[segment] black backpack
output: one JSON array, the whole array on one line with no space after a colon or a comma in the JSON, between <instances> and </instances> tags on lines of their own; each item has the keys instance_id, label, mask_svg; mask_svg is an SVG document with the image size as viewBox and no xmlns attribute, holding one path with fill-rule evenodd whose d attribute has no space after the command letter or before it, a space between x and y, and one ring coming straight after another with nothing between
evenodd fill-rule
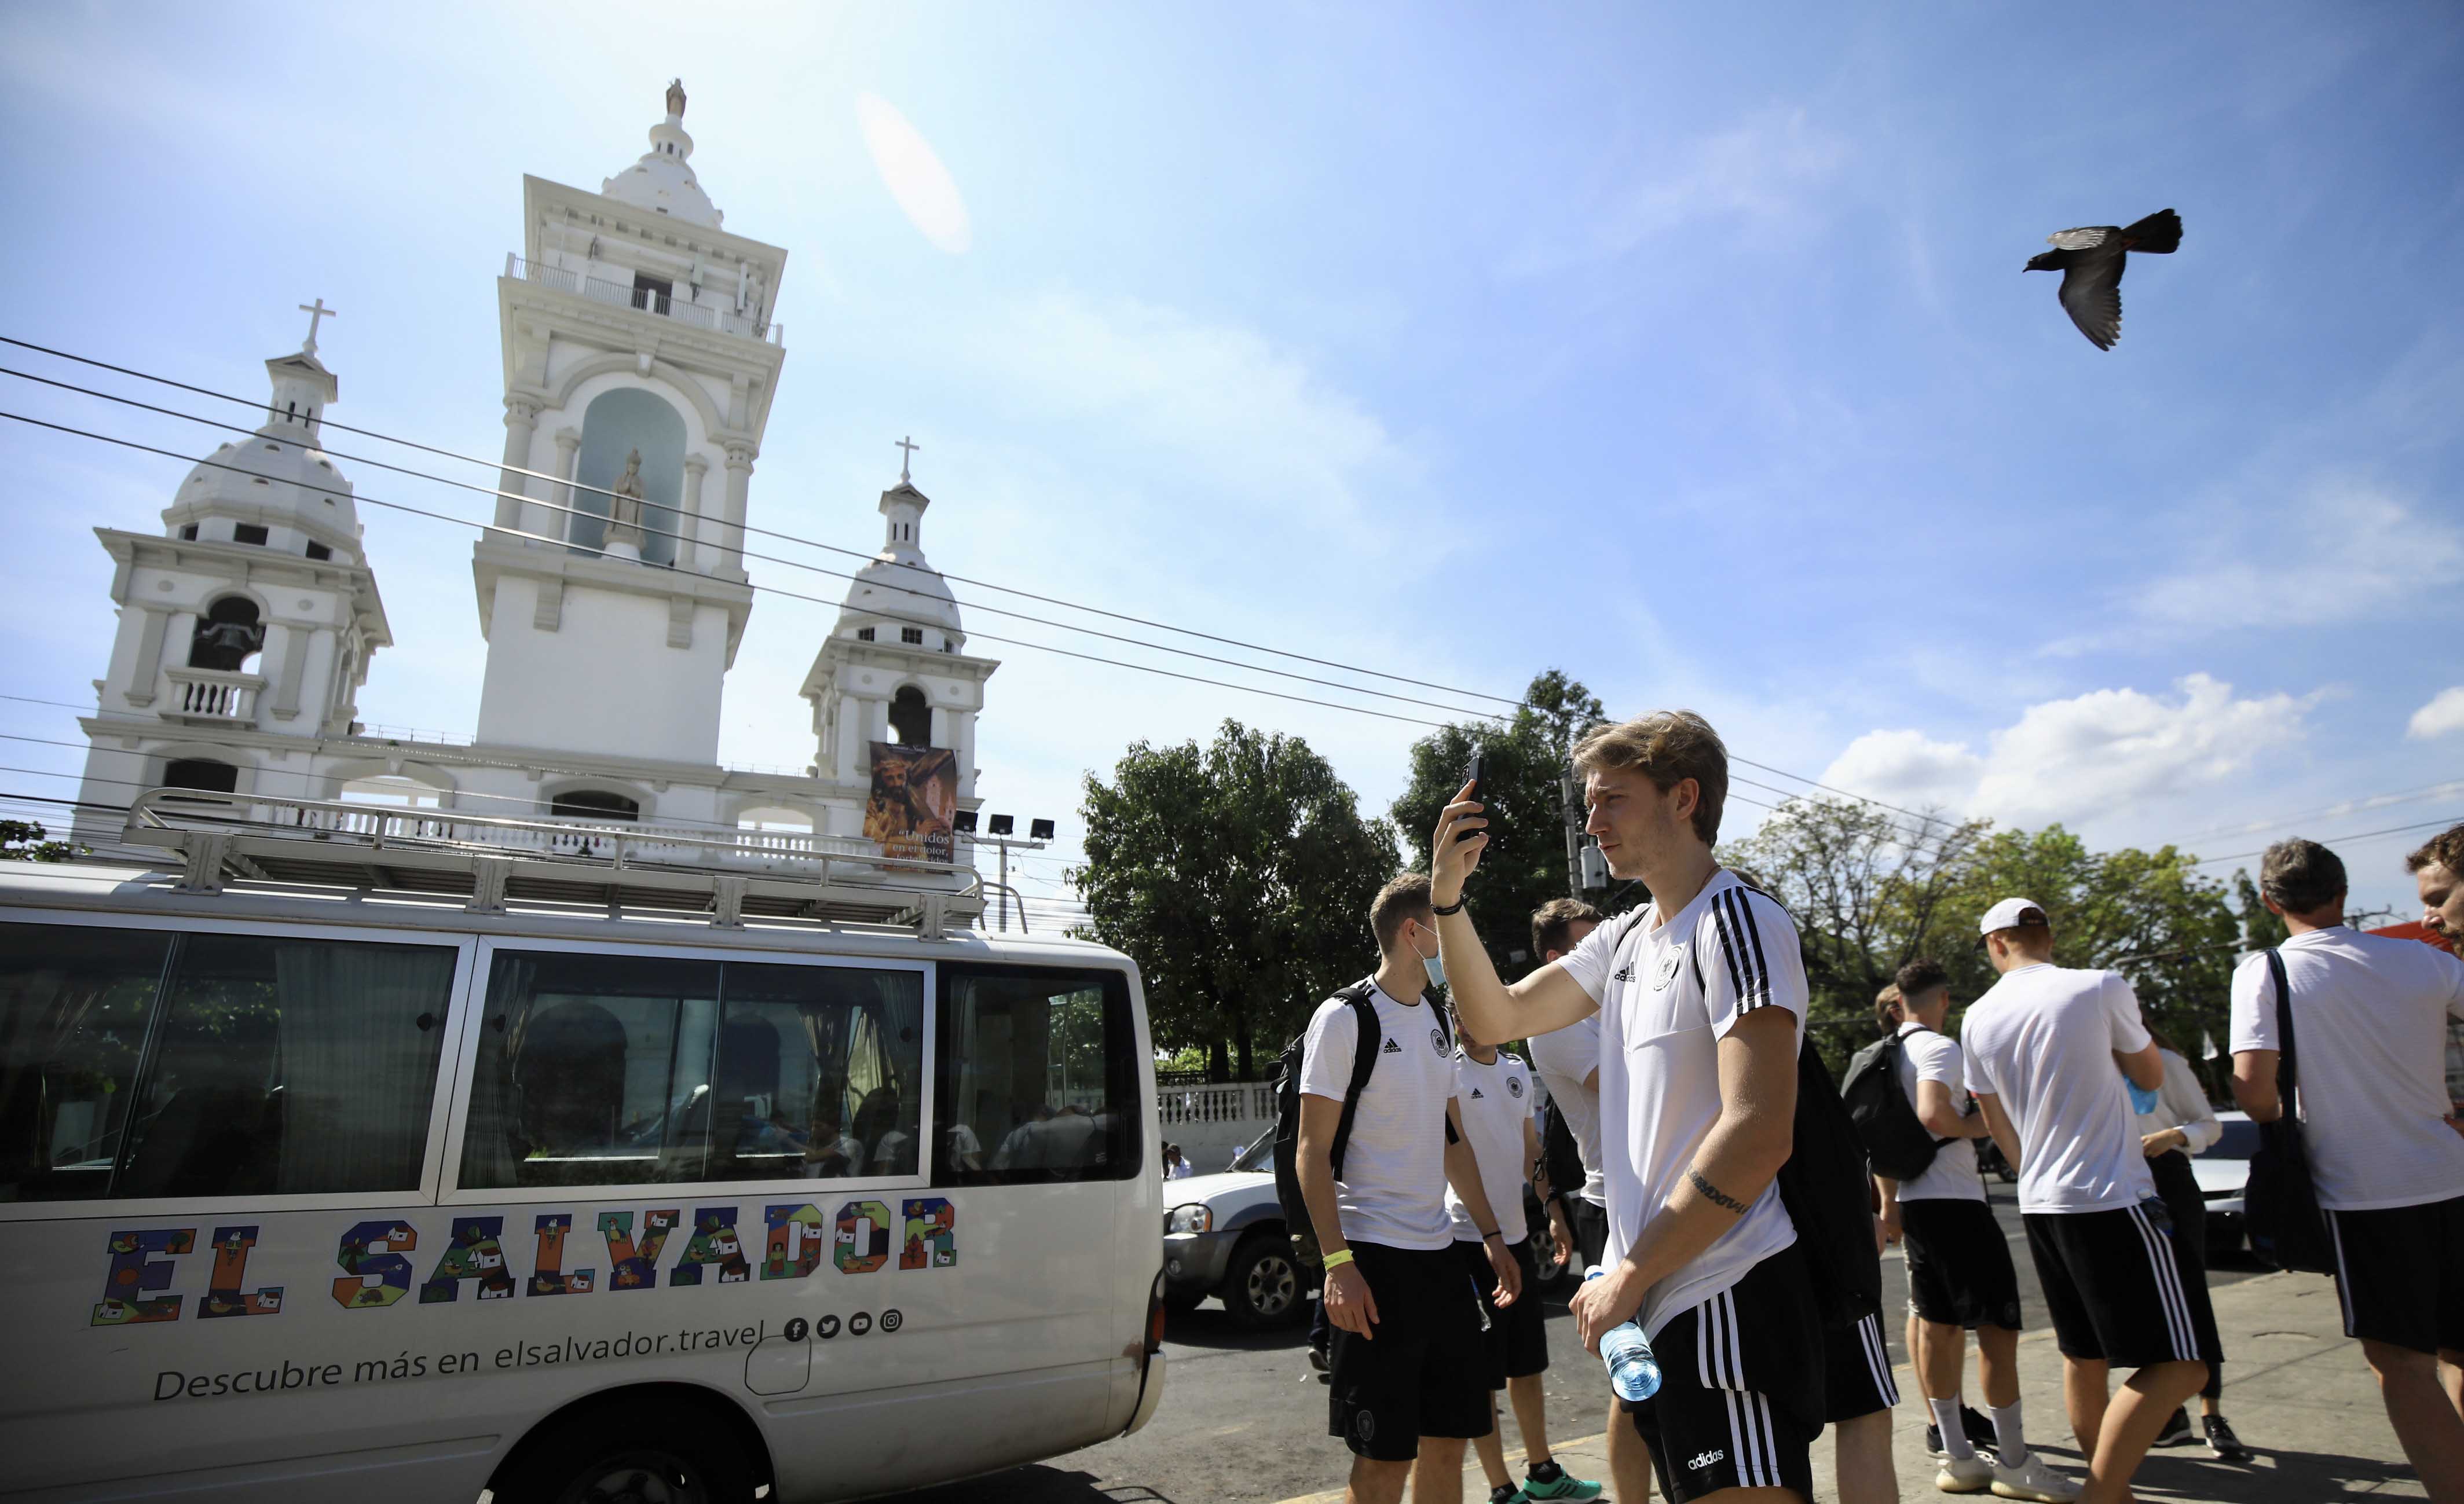
<instances>
[{"instance_id":1,"label":"black backpack","mask_svg":"<svg viewBox=\"0 0 2464 1504\"><path fill-rule=\"evenodd\" d=\"M1817 1312L1827 1327L1846 1327L1881 1309L1881 1274L1874 1230L1875 1193L1864 1150L1851 1115L1809 1033L1801 1049L1792 1155L1776 1176L1783 1203L1797 1232Z\"/></svg>"},{"instance_id":2,"label":"black backpack","mask_svg":"<svg viewBox=\"0 0 2464 1504\"><path fill-rule=\"evenodd\" d=\"M1307 1037L1307 1029L1287 1043L1279 1057L1276 1076L1272 1162L1275 1188L1295 1257L1306 1269L1316 1270L1321 1260L1313 1226L1297 1172L1297 1151L1300 1117L1301 1079ZM1330 1156L1332 1176L1339 1180L1360 1094L1371 1077L1383 1035L1373 998L1374 981L1365 978L1333 994L1353 1009L1358 1026L1355 1056Z\"/></svg>"},{"instance_id":3,"label":"black backpack","mask_svg":"<svg viewBox=\"0 0 2464 1504\"><path fill-rule=\"evenodd\" d=\"M1874 1229L1876 1193L1862 1142L1808 1029L1800 1049L1792 1151L1775 1177L1783 1205L1794 1226L1817 1316L1828 1328L1847 1327L1881 1310L1881 1267ZM1699 944L1688 951L1699 988L1705 984ZM1770 895L1740 879L1741 884L1768 900Z\"/></svg>"},{"instance_id":4,"label":"black backpack","mask_svg":"<svg viewBox=\"0 0 2464 1504\"><path fill-rule=\"evenodd\" d=\"M1904 1052L1903 1039L1895 1033L1854 1054L1838 1093L1876 1173L1902 1183L1916 1179L1933 1163L1941 1144L1922 1123L1905 1093L1899 1067Z\"/></svg>"}]
</instances>

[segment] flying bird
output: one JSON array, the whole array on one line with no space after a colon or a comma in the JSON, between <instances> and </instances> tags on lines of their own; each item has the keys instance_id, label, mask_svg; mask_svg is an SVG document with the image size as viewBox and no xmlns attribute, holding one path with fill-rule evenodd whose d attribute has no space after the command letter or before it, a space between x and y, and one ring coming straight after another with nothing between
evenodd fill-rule
<instances>
[{"instance_id":1,"label":"flying bird","mask_svg":"<svg viewBox=\"0 0 2464 1504\"><path fill-rule=\"evenodd\" d=\"M2119 339L2122 316L2119 287L2130 251L2172 253L2182 239L2182 222L2173 209L2166 208L2126 227L2086 227L2061 230L2046 238L2057 249L2033 256L2024 271L2063 271L2059 301L2082 334L2101 349L2110 349Z\"/></svg>"}]
</instances>

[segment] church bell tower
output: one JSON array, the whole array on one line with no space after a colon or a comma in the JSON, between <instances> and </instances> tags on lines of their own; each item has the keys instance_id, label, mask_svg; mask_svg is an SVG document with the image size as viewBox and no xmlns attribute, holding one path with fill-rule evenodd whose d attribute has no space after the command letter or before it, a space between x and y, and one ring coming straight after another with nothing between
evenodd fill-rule
<instances>
[{"instance_id":1,"label":"church bell tower","mask_svg":"<svg viewBox=\"0 0 2464 1504\"><path fill-rule=\"evenodd\" d=\"M665 118L649 130L649 150L594 192L525 176L523 249L507 256L499 291L506 438L495 525L474 547L473 576L488 655L477 732L479 744L685 764L715 762L723 679L741 639L753 598L741 559L750 481L784 359L781 328L772 319L786 251L730 232L689 163L695 147L682 125L687 98L679 80L667 88Z\"/></svg>"}]
</instances>

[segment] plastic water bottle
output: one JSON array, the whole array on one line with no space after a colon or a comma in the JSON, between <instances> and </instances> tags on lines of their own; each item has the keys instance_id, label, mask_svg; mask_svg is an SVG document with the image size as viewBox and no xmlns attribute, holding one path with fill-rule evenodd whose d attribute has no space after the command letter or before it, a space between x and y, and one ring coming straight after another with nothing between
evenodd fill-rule
<instances>
[{"instance_id":1,"label":"plastic water bottle","mask_svg":"<svg viewBox=\"0 0 2464 1504\"><path fill-rule=\"evenodd\" d=\"M1601 1335L1600 1352L1616 1393L1623 1400L1639 1403L1655 1394L1661 1384L1661 1370L1637 1319L1630 1319ZM1605 1271L1595 1264L1584 1275L1585 1283L1602 1276Z\"/></svg>"}]
</instances>

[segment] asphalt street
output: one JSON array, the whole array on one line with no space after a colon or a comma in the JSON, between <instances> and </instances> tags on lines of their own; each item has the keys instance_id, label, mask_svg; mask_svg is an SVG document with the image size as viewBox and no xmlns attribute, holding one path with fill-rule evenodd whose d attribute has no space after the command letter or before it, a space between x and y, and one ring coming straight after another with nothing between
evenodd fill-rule
<instances>
[{"instance_id":1,"label":"asphalt street","mask_svg":"<svg viewBox=\"0 0 2464 1504\"><path fill-rule=\"evenodd\" d=\"M1326 1392L1305 1362L1303 1328L1254 1336L1237 1330L1215 1299L1176 1317L1168 1327L1169 1386L1159 1413L1140 1433L992 1477L895 1495L895 1504L957 1504L996 1497L1007 1504L1207 1504L1211 1501L1279 1501L1340 1486L1349 1463L1343 1445L1326 1434ZM1604 1428L1609 1392L1597 1361L1581 1349L1562 1299L1547 1303L1551 1362L1545 1383L1552 1435L1590 1436ZM2045 1312L2010 1186L1991 1184L1989 1188L2020 1277L2024 1318L2031 1329L2045 1325ZM1904 1264L1895 1249L1883 1260L1885 1320L1894 1363L1903 1364ZM2224 1257L2210 1272L2211 1285L2232 1284L2265 1271L2244 1253ZM1923 1425L1913 1385L1903 1370L1903 1425ZM1507 1421L1508 1465L1520 1471L1521 1448ZM2054 1362L2049 1350L2032 1346L2022 1362ZM2060 1428L2059 1416L2044 1416L2034 1424Z\"/></svg>"}]
</instances>

